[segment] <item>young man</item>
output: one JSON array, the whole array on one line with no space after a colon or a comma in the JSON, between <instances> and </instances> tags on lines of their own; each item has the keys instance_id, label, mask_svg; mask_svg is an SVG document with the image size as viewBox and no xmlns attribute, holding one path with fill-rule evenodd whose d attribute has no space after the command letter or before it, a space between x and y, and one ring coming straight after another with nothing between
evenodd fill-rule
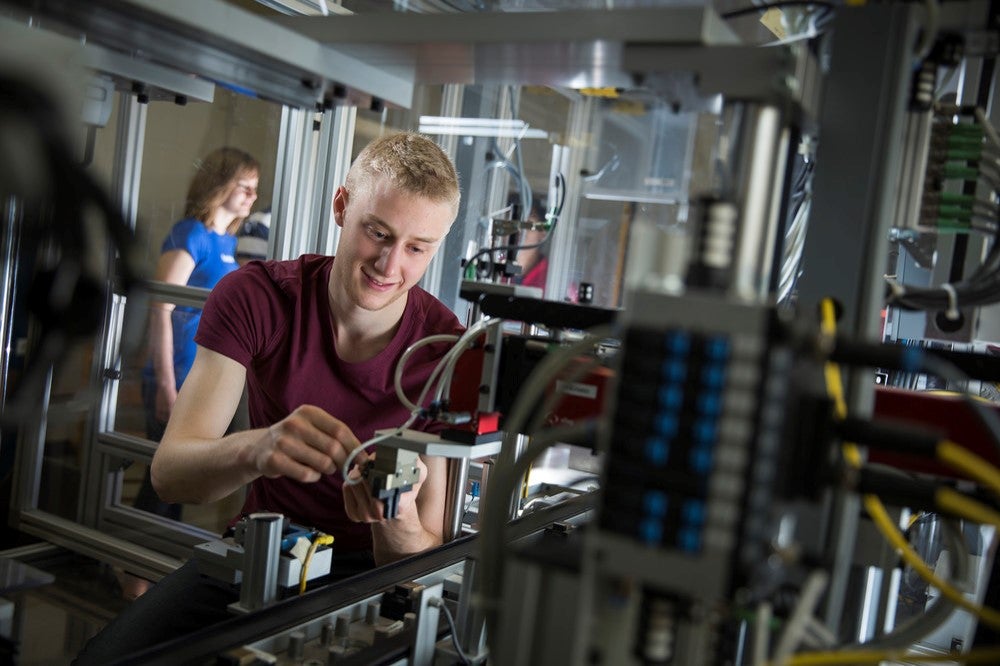
<instances>
[{"instance_id":1,"label":"young man","mask_svg":"<svg viewBox=\"0 0 1000 666\"><path fill-rule=\"evenodd\" d=\"M336 258L307 255L291 261L253 263L221 280L207 300L196 340L199 348L151 467L153 484L164 502L212 502L250 484L243 512L274 511L334 536L334 571L343 575L375 563L387 563L442 543L446 467L441 459L421 459L421 482L401 497L397 518L386 521L366 482L343 487L341 467L349 454L378 429L400 426L410 415L395 394L393 378L398 359L411 344L432 334L461 332L457 318L440 302L416 286L456 217L459 198L458 178L448 157L430 139L406 133L378 139L362 151L333 200L335 218L342 231ZM201 582L191 561L152 588L86 646L77 663L103 663L227 617L225 608L237 595ZM447 346L432 345L413 355L406 368L404 387L408 395L417 396ZM246 386L252 430L224 435ZM363 452L355 458L362 465L368 460Z\"/></svg>"}]
</instances>

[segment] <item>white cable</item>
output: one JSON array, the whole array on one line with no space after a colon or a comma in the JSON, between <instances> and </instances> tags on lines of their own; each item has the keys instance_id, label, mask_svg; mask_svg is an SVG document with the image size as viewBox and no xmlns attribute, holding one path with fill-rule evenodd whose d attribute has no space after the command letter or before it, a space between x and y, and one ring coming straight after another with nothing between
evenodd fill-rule
<instances>
[{"instance_id":1,"label":"white cable","mask_svg":"<svg viewBox=\"0 0 1000 666\"><path fill-rule=\"evenodd\" d=\"M925 0L926 19L923 28L920 41L915 48L915 56L919 61L923 61L929 54L937 38L940 20L940 8L937 0Z\"/></svg>"},{"instance_id":2,"label":"white cable","mask_svg":"<svg viewBox=\"0 0 1000 666\"><path fill-rule=\"evenodd\" d=\"M419 418L423 403L434 381L443 370L447 375L447 382L443 373L439 381L438 400L442 394L442 386L450 386L451 374L458 359L463 352L482 330L503 322L499 318L481 320L465 331L461 337L445 334L428 337L418 341L409 347L400 358L394 374L394 383L398 398L411 412L409 419L391 432L376 436L363 443L349 454L341 470L345 485L355 485L362 481L362 475L352 480L349 476L349 472L359 452L409 427ZM416 350L434 342L447 342L455 340L455 345L441 358L425 384L417 403L411 402L403 390L401 382L405 363Z\"/></svg>"},{"instance_id":3,"label":"white cable","mask_svg":"<svg viewBox=\"0 0 1000 666\"><path fill-rule=\"evenodd\" d=\"M994 147L1000 149L1000 135L999 135L982 108L978 107L975 110L975 116L985 134Z\"/></svg>"},{"instance_id":4,"label":"white cable","mask_svg":"<svg viewBox=\"0 0 1000 666\"><path fill-rule=\"evenodd\" d=\"M758 604L754 625L753 653L752 666L766 666L767 662L767 657L770 647L770 625L773 614L772 605L765 601Z\"/></svg>"},{"instance_id":5,"label":"white cable","mask_svg":"<svg viewBox=\"0 0 1000 666\"><path fill-rule=\"evenodd\" d=\"M419 411L422 406L414 403L406 396L402 384L403 371L407 362L412 354L419 349L427 345L439 342L455 342L460 339L458 335L442 334L440 335L433 335L422 339L409 346L404 352L397 363L394 375L394 383L396 394L399 399L406 407L412 411ZM437 368L435 370L429 378L428 383L436 376Z\"/></svg>"},{"instance_id":6,"label":"white cable","mask_svg":"<svg viewBox=\"0 0 1000 666\"><path fill-rule=\"evenodd\" d=\"M828 577L824 571L814 571L807 579L800 593L798 602L781 635L772 661L777 664L783 664L800 644L809 620L812 616L814 609L827 585Z\"/></svg>"},{"instance_id":7,"label":"white cable","mask_svg":"<svg viewBox=\"0 0 1000 666\"><path fill-rule=\"evenodd\" d=\"M946 292L948 299L948 306L944 314L949 321L956 321L961 317L958 305L958 296L955 287L949 283L945 283L941 285L941 289Z\"/></svg>"},{"instance_id":8,"label":"white cable","mask_svg":"<svg viewBox=\"0 0 1000 666\"><path fill-rule=\"evenodd\" d=\"M345 486L355 485L359 483L363 480L364 476L360 475L356 478L352 479L348 476L355 459L360 452L377 443L388 438L396 435L401 431L409 427L417 419L418 414L414 413L404 424L393 430L373 437L366 441L350 452L343 465L341 471Z\"/></svg>"},{"instance_id":9,"label":"white cable","mask_svg":"<svg viewBox=\"0 0 1000 666\"><path fill-rule=\"evenodd\" d=\"M442 598L432 597L427 602L429 606L435 607L439 608L444 615L450 631L452 644L459 658L463 664L471 664L472 660L463 650L460 645L457 633L456 625L449 609Z\"/></svg>"},{"instance_id":10,"label":"white cable","mask_svg":"<svg viewBox=\"0 0 1000 666\"><path fill-rule=\"evenodd\" d=\"M502 323L502 318L485 318L471 326L453 348L442 375L435 396L435 400L441 400L450 387L455 368L462 352L483 332Z\"/></svg>"}]
</instances>

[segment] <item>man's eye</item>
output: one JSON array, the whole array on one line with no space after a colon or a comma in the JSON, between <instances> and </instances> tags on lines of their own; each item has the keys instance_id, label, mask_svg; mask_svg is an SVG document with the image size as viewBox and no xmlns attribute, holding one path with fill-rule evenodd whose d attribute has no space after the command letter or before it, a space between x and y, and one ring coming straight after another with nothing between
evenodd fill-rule
<instances>
[{"instance_id":1,"label":"man's eye","mask_svg":"<svg viewBox=\"0 0 1000 666\"><path fill-rule=\"evenodd\" d=\"M373 228L369 228L369 232L372 237L377 240L383 240L388 237L388 234Z\"/></svg>"},{"instance_id":2,"label":"man's eye","mask_svg":"<svg viewBox=\"0 0 1000 666\"><path fill-rule=\"evenodd\" d=\"M425 252L424 248L418 247L410 247L410 252L414 254L421 254Z\"/></svg>"}]
</instances>

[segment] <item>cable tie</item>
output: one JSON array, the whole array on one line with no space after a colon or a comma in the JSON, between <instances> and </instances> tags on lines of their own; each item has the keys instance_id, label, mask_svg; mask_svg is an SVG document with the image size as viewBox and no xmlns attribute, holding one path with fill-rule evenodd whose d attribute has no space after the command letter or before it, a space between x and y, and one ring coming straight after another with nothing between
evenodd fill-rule
<instances>
[{"instance_id":1,"label":"cable tie","mask_svg":"<svg viewBox=\"0 0 1000 666\"><path fill-rule=\"evenodd\" d=\"M947 293L949 302L948 307L945 311L946 318L950 321L956 321L960 318L960 314L958 306L958 298L957 293L953 285L949 283L945 283L941 285L941 289Z\"/></svg>"},{"instance_id":2,"label":"cable tie","mask_svg":"<svg viewBox=\"0 0 1000 666\"><path fill-rule=\"evenodd\" d=\"M905 287L898 282L895 278L886 275L885 279L891 290L893 298L899 299L905 296L906 292Z\"/></svg>"}]
</instances>

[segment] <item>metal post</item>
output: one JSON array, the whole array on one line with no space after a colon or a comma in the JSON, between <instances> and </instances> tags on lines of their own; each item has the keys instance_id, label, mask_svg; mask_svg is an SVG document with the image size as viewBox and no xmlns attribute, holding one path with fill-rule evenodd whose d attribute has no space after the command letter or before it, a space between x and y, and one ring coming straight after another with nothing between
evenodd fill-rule
<instances>
[{"instance_id":1,"label":"metal post","mask_svg":"<svg viewBox=\"0 0 1000 666\"><path fill-rule=\"evenodd\" d=\"M459 594L458 607L455 619L458 643L465 654L474 657L482 654L485 647L485 622L482 613L476 609L473 603L473 594L475 587L476 561L468 557L464 564L462 576L462 583Z\"/></svg>"},{"instance_id":2,"label":"metal post","mask_svg":"<svg viewBox=\"0 0 1000 666\"><path fill-rule=\"evenodd\" d=\"M237 610L251 611L260 609L276 600L277 594L277 580L283 516L277 513L253 513L249 517L244 544L244 565L239 603L232 606Z\"/></svg>"},{"instance_id":3,"label":"metal post","mask_svg":"<svg viewBox=\"0 0 1000 666\"><path fill-rule=\"evenodd\" d=\"M20 244L20 226L23 214L18 199L12 196L6 196L3 203L4 224L0 234L0 259L3 267L0 273L0 346L0 400L0 408L6 405L11 364L11 358L15 345L13 322L14 318L14 292L18 267L18 252Z\"/></svg>"},{"instance_id":4,"label":"metal post","mask_svg":"<svg viewBox=\"0 0 1000 666\"><path fill-rule=\"evenodd\" d=\"M465 509L466 488L468 484L468 479L470 462L469 458L451 458L447 460L448 469L447 474L447 491L445 511L444 538L445 544L461 536Z\"/></svg>"},{"instance_id":5,"label":"metal post","mask_svg":"<svg viewBox=\"0 0 1000 666\"><path fill-rule=\"evenodd\" d=\"M323 114L319 143L319 156L317 160L317 182L313 204L313 213L317 221L317 237L315 251L320 254L334 255L339 241L340 229L334 221L332 205L333 195L340 186L344 184L351 162L356 122L357 108L353 106L340 106Z\"/></svg>"},{"instance_id":6,"label":"metal post","mask_svg":"<svg viewBox=\"0 0 1000 666\"><path fill-rule=\"evenodd\" d=\"M446 265L446 252L438 251L432 260L420 283L421 287L433 294L441 294L445 270L450 270L454 268ZM463 102L464 86L460 84L448 84L443 87L440 115L444 117L460 117ZM457 155L458 137L451 135L440 135L436 140L441 149L455 162Z\"/></svg>"},{"instance_id":7,"label":"metal post","mask_svg":"<svg viewBox=\"0 0 1000 666\"><path fill-rule=\"evenodd\" d=\"M773 106L753 106L746 110L742 124L741 151L739 168L740 180L737 197L741 205L737 246L735 251L732 289L733 295L742 300L758 302L767 299L780 209L780 190L787 154L788 132L783 130L780 111Z\"/></svg>"},{"instance_id":8,"label":"metal post","mask_svg":"<svg viewBox=\"0 0 1000 666\"><path fill-rule=\"evenodd\" d=\"M122 353L127 344L137 344L145 338L142 328L146 320L143 299L133 304L132 319L136 330L126 330L126 298L113 292L109 285L107 293L105 325L101 335L101 346L95 352L91 383L101 387L101 396L96 418L92 416L87 426L88 441L82 466L84 484L81 502L81 522L96 528L103 505L117 503L121 489L121 472L117 471L106 474L101 462L107 458L96 451L98 434L115 430ZM130 227L135 230L138 213L140 183L148 104L140 104L135 94L120 93L115 152L111 181L113 185L112 196ZM108 256L108 272L115 271L115 256ZM114 476L113 483L107 483L109 476Z\"/></svg>"}]
</instances>

